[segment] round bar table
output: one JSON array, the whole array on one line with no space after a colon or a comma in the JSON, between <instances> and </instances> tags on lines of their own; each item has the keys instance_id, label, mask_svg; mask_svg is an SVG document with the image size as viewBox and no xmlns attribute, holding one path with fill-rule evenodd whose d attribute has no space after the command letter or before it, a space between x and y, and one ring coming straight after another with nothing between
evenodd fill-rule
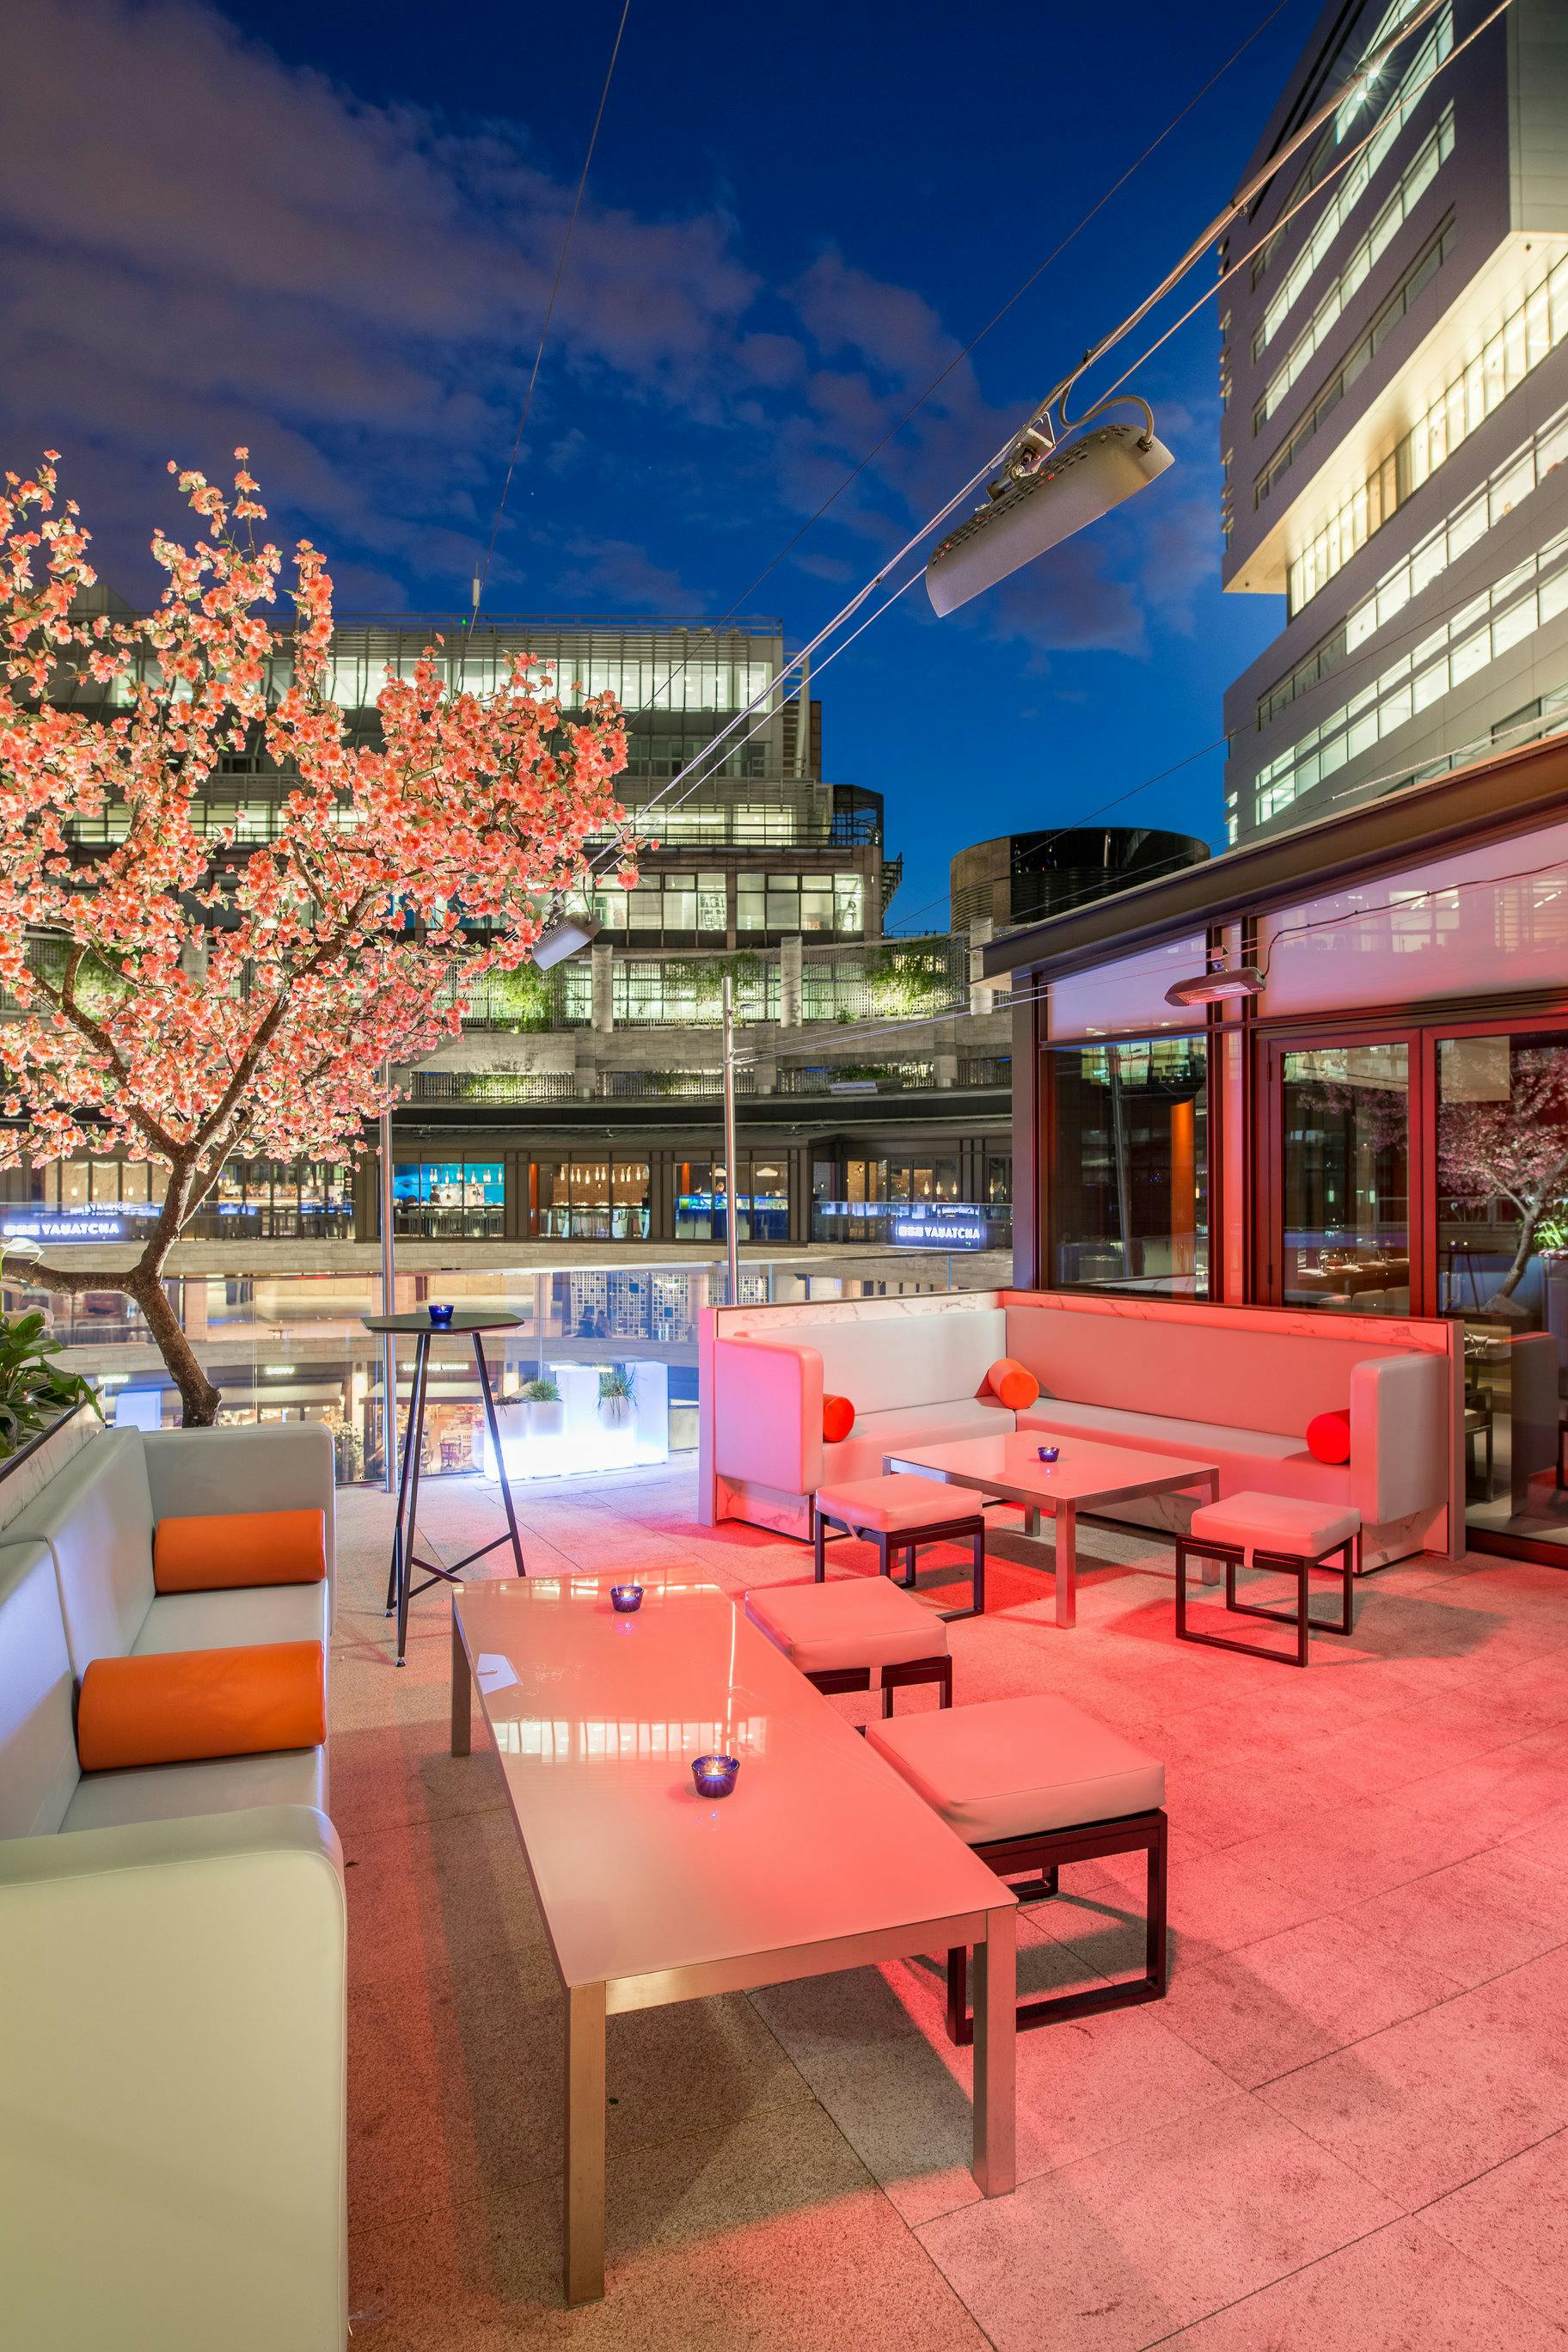
<instances>
[{"instance_id":1,"label":"round bar table","mask_svg":"<svg viewBox=\"0 0 1568 2352\"><path fill-rule=\"evenodd\" d=\"M496 1411L483 1351L483 1333L520 1328L523 1317L508 1309L456 1306L449 1323L436 1326L425 1309L363 1318L365 1329L379 1335L412 1335L416 1340L415 1368L398 1486L385 1613L396 1615L396 1666L404 1666L409 1601L440 1581L460 1582L463 1570L507 1542L510 1542L519 1578L527 1574L502 1451ZM416 1554L415 1547L421 1453L431 1345L436 1339L471 1336L477 1371L496 1463L508 1530L448 1568ZM396 1432L395 1381L386 1409L386 1427ZM411 1583L416 1568L427 1571L423 1584Z\"/></svg>"}]
</instances>

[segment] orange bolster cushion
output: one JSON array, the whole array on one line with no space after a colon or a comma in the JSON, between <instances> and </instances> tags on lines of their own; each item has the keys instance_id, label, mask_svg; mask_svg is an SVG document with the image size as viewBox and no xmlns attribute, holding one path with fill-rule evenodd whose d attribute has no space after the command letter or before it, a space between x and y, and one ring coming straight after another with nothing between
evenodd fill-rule
<instances>
[{"instance_id":1,"label":"orange bolster cushion","mask_svg":"<svg viewBox=\"0 0 1568 2352\"><path fill-rule=\"evenodd\" d=\"M1014 1359L1001 1359L992 1365L986 1376L985 1384L1005 1407L1015 1411L1025 1409L1036 1403L1040 1392L1039 1384L1034 1376Z\"/></svg>"},{"instance_id":2,"label":"orange bolster cushion","mask_svg":"<svg viewBox=\"0 0 1568 2352\"><path fill-rule=\"evenodd\" d=\"M320 1642L301 1641L252 1646L96 1659L81 1679L76 1737L83 1771L129 1769L315 1747L325 1742L324 1652Z\"/></svg>"},{"instance_id":3,"label":"orange bolster cushion","mask_svg":"<svg viewBox=\"0 0 1568 2352\"><path fill-rule=\"evenodd\" d=\"M325 1514L318 1508L165 1517L158 1522L154 1535L153 1565L155 1589L160 1594L318 1582L325 1578Z\"/></svg>"},{"instance_id":4,"label":"orange bolster cushion","mask_svg":"<svg viewBox=\"0 0 1568 2352\"><path fill-rule=\"evenodd\" d=\"M1309 1423L1306 1433L1306 1444L1313 1458L1326 1465L1342 1465L1349 1462L1351 1454L1351 1424L1348 1410L1321 1413Z\"/></svg>"},{"instance_id":5,"label":"orange bolster cushion","mask_svg":"<svg viewBox=\"0 0 1568 2352\"><path fill-rule=\"evenodd\" d=\"M825 1394L823 1400L823 1436L826 1443L841 1443L851 1432L855 1420L855 1409L851 1401L840 1395Z\"/></svg>"}]
</instances>

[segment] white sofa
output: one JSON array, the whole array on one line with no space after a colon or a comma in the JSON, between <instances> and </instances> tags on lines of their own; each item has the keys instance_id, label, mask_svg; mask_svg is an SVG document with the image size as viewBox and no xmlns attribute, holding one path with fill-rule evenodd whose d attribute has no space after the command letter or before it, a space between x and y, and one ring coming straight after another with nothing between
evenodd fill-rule
<instances>
[{"instance_id":1,"label":"white sofa","mask_svg":"<svg viewBox=\"0 0 1568 2352\"><path fill-rule=\"evenodd\" d=\"M1447 1550L1462 1520L1455 1495L1460 1382L1449 1325L1367 1318L1354 1327L1308 1315L1175 1302L1009 1291L889 1301L710 1310L703 1342L704 1507L710 1520L732 1516L800 1536L810 1532L810 1496L821 1484L877 1474L889 1452L1020 1427L1192 1456L1217 1465L1221 1496L1249 1489L1354 1504L1363 1514L1366 1568L1426 1549ZM1005 1355L1018 1360L1041 1382L1039 1401L1016 1416L979 1390L988 1366ZM1318 1413L1344 1408L1351 1413L1351 1460L1324 1465L1306 1450L1305 1428ZM850 1436L832 1445L822 1439L823 1391L847 1395L857 1411ZM1192 1503L1173 1497L1117 1514L1172 1527L1184 1522Z\"/></svg>"},{"instance_id":2,"label":"white sofa","mask_svg":"<svg viewBox=\"0 0 1568 2352\"><path fill-rule=\"evenodd\" d=\"M0 1529L0 2008L6 2053L0 2091L0 2212L5 2217L0 2341L64 2352L342 2352L347 2325L345 2191L345 1918L341 1851L328 1817L325 1750L81 1776L74 1745L74 1692L93 1657L328 1636L331 1620L333 1464L329 1433L306 1425L167 1433L102 1433L85 1444ZM327 1584L170 1597L153 1591L152 1530L163 1515L321 1507L327 1516Z\"/></svg>"}]
</instances>

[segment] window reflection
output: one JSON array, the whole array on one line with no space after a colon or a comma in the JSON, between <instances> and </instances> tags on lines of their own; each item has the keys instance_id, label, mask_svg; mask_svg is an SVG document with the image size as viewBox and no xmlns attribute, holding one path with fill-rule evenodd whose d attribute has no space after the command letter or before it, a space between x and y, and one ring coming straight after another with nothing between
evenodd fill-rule
<instances>
[{"instance_id":1,"label":"window reflection","mask_svg":"<svg viewBox=\"0 0 1568 2352\"><path fill-rule=\"evenodd\" d=\"M1050 1234L1056 1285L1062 1287L1111 1287L1153 1294L1207 1295L1207 1160L1205 1045L1198 1039L1159 1039L1051 1051L1045 1056L1053 1120L1049 1185Z\"/></svg>"}]
</instances>

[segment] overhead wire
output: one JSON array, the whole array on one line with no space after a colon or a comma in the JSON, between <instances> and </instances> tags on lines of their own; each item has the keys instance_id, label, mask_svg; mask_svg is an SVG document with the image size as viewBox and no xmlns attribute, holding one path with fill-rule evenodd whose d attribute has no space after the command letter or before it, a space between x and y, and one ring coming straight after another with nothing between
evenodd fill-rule
<instances>
[{"instance_id":1,"label":"overhead wire","mask_svg":"<svg viewBox=\"0 0 1568 2352\"><path fill-rule=\"evenodd\" d=\"M1567 854L1541 866L1494 876L1479 876L1436 883L1400 898L1397 907L1349 909L1341 914L1283 927L1271 939L1262 973L1266 979L1275 946L1282 940L1301 932L1337 927L1346 922L1373 920L1382 914L1402 913L1420 901L1461 889L1531 879L1568 872ZM857 1039L899 1034L963 1019L990 1017L974 1012L960 999L937 1013L872 1025L855 1024ZM1028 989L1009 991L1000 979L984 983L1005 1001L992 1009L994 1013L1049 1001L1055 983L1047 982ZM1456 747L1453 757L1497 745L1508 736L1540 728L1542 714L1536 714ZM1392 769L1381 776L1365 779L1354 791L1373 791L1378 784L1402 782L1405 771ZM1543 740L1554 733L1568 731L1568 713L1564 711L1560 728L1542 730ZM736 1056L736 1067L752 1066L763 1055Z\"/></svg>"},{"instance_id":2,"label":"overhead wire","mask_svg":"<svg viewBox=\"0 0 1568 2352\"><path fill-rule=\"evenodd\" d=\"M1108 401L1211 299L1215 298L1230 284L1237 271L1252 259L1308 206L1312 204L1378 135L1385 118L1380 117L1360 142L1355 142L1336 163L1249 248L1237 257L1215 281L1125 369L1101 398ZM1419 83L1395 101L1400 114L1406 112L1439 75L1511 6L1513 0L1499 0L1489 15L1447 54Z\"/></svg>"},{"instance_id":3,"label":"overhead wire","mask_svg":"<svg viewBox=\"0 0 1568 2352\"><path fill-rule=\"evenodd\" d=\"M1070 389L1086 369L1124 338L1207 252L1232 220L1244 211L1261 188L1345 105L1357 86L1373 79L1384 63L1431 17L1447 0L1426 0L1386 41L1364 57L1352 77L1269 158L1267 165L1247 181L1173 268L1118 326L1099 341L1063 382L1033 414L1043 416L1061 394ZM744 719L777 692L781 684L812 655L875 591L895 568L913 551L982 481L989 478L1020 437L1016 432L924 525L921 528L816 634L805 646L784 663L775 678L722 727L692 763L698 767L725 743ZM1500 0L1484 24L1443 59L1426 80L1427 84L1452 61L1454 58L1511 5L1511 0ZM640 807L639 816L647 816L678 781L685 782L689 770ZM1375 133L1376 124L1335 169L1342 169ZM689 797L707 777L700 774L690 781L681 798ZM633 827L622 827L618 839L623 842ZM608 854L618 855L618 848L613 846ZM1210 288L1202 299L1216 289ZM1202 303L1193 306L1192 316Z\"/></svg>"},{"instance_id":4,"label":"overhead wire","mask_svg":"<svg viewBox=\"0 0 1568 2352\"><path fill-rule=\"evenodd\" d=\"M476 575L471 608L465 629L465 642L472 635L490 572L500 530L530 414L550 330L629 14L630 0L624 2L569 216L565 226L532 363L481 568Z\"/></svg>"}]
</instances>

